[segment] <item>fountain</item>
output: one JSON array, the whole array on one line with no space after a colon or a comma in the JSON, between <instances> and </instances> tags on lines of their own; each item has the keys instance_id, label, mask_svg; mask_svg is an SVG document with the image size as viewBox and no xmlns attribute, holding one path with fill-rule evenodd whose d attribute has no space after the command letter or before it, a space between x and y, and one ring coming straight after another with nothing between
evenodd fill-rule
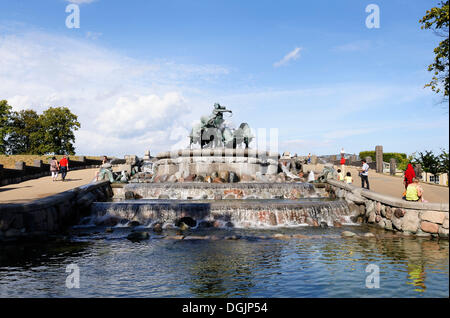
<instances>
[{"instance_id":1,"label":"fountain","mask_svg":"<svg viewBox=\"0 0 450 318\"><path fill-rule=\"evenodd\" d=\"M86 223L115 225L136 222L147 228L159 223L165 226L177 225L182 218L189 218L192 224L212 224L216 227L280 227L305 225L314 226L329 226L352 223L352 216L360 212L351 210L345 201L331 201L326 196L326 192L319 192L314 186L314 172L310 172L306 181L303 176L302 165L285 153L280 157L279 152L259 151L248 147L253 137L248 124L242 123L237 130L232 130L224 125L223 114L232 112L216 102L211 116L203 116L199 124L194 126L190 134L190 148L159 153L152 159L147 155L146 160L140 161L135 158L126 158L126 163L131 161L142 170L127 184L113 186L114 198L113 202L97 202L91 205L91 215ZM328 166L325 174L318 176L324 180L334 175ZM194 144L199 144L201 148L193 149Z\"/></svg>"}]
</instances>

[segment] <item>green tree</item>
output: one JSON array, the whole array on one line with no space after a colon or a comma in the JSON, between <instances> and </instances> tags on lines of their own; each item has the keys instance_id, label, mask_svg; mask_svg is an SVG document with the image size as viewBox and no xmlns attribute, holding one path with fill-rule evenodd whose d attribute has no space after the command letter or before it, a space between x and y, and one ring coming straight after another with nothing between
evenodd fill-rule
<instances>
[{"instance_id":1,"label":"green tree","mask_svg":"<svg viewBox=\"0 0 450 318\"><path fill-rule=\"evenodd\" d=\"M74 146L75 138L74 131L78 130L80 124L76 115L70 112L70 110L66 107L51 107L42 113L39 119L43 132L43 138L40 146L39 151L43 153L64 154L68 154L72 155L75 154L75 150Z\"/></svg>"},{"instance_id":2,"label":"green tree","mask_svg":"<svg viewBox=\"0 0 450 318\"><path fill-rule=\"evenodd\" d=\"M418 154L415 159L417 163L421 164L422 168L425 173L426 180L428 180L427 177L427 173L430 173L436 176L440 171L440 158L437 156L431 151L424 151L424 153L420 152Z\"/></svg>"},{"instance_id":3,"label":"green tree","mask_svg":"<svg viewBox=\"0 0 450 318\"><path fill-rule=\"evenodd\" d=\"M6 139L8 131L8 127L9 119L12 107L8 105L8 104L6 100L0 100L0 154L2 154L6 153Z\"/></svg>"},{"instance_id":4,"label":"green tree","mask_svg":"<svg viewBox=\"0 0 450 318\"><path fill-rule=\"evenodd\" d=\"M430 83L426 84L425 87L430 87L434 92L439 93L443 91L444 96L443 101L448 101L449 91L449 0L445 1L441 1L438 6L426 11L426 15L419 21L422 24L421 29L431 29L439 36L443 39L434 50L435 55L434 62L428 66L428 70L434 74Z\"/></svg>"},{"instance_id":5,"label":"green tree","mask_svg":"<svg viewBox=\"0 0 450 318\"><path fill-rule=\"evenodd\" d=\"M441 153L439 156L440 162L440 172L443 173L447 174L447 179L448 181L450 167L449 158L449 152L442 148Z\"/></svg>"},{"instance_id":6,"label":"green tree","mask_svg":"<svg viewBox=\"0 0 450 318\"><path fill-rule=\"evenodd\" d=\"M39 149L42 141L43 133L40 123L38 114L33 110L24 110L17 112L11 112L8 127L7 150L8 154L44 154Z\"/></svg>"}]
</instances>

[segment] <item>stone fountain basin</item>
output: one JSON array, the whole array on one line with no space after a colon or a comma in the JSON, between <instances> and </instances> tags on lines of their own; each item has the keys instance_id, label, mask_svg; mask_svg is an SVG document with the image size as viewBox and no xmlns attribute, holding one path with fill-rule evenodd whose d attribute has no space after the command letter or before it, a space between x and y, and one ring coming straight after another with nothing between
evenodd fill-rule
<instances>
[{"instance_id":1,"label":"stone fountain basin","mask_svg":"<svg viewBox=\"0 0 450 318\"><path fill-rule=\"evenodd\" d=\"M297 200L223 200L219 201L209 200L128 200L116 202L94 202L91 207L91 214L96 220L97 224L109 219L136 221L143 225L148 226L157 222L175 224L179 219L188 217L198 223L202 221L212 221L231 222L234 226L243 227L285 226L300 225L313 225L317 226L322 223L332 226L337 222L343 224L351 223L352 212L345 201L331 201L323 199Z\"/></svg>"}]
</instances>

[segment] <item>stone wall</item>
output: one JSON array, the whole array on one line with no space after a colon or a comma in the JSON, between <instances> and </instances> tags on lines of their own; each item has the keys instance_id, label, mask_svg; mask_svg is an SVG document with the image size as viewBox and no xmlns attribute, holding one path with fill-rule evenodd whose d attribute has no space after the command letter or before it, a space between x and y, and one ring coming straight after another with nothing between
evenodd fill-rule
<instances>
[{"instance_id":1,"label":"stone wall","mask_svg":"<svg viewBox=\"0 0 450 318\"><path fill-rule=\"evenodd\" d=\"M401 232L407 235L442 237L448 238L449 230L449 204L439 203L432 203L410 202L394 197L377 193L335 180L328 180L326 190L331 198L336 198L345 199L349 205L360 212L357 221L361 223L364 222L388 230Z\"/></svg>"},{"instance_id":2,"label":"stone wall","mask_svg":"<svg viewBox=\"0 0 450 318\"><path fill-rule=\"evenodd\" d=\"M0 241L30 240L38 238L47 238L53 234L61 234L72 225L77 224L81 216L89 214L91 204L96 201L105 201L113 197L113 193L109 181L103 181L101 182L93 183L51 196L23 204L0 204Z\"/></svg>"}]
</instances>

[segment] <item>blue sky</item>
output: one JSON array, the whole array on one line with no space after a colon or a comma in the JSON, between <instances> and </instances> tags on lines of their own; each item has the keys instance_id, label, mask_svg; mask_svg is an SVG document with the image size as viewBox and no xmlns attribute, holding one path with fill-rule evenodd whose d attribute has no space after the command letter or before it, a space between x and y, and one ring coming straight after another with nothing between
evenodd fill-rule
<instances>
[{"instance_id":1,"label":"blue sky","mask_svg":"<svg viewBox=\"0 0 450 318\"><path fill-rule=\"evenodd\" d=\"M342 148L351 153L373 149L380 143L387 152L410 152L448 148L448 108L439 103L441 98L422 86L432 77L426 70L433 58L433 49L440 39L431 32L420 29L419 20L438 1L229 1L171 1L67 0L13 1L0 0L0 99L7 99L15 109L33 108L40 111L50 106L69 106L79 117L82 127L76 134L76 152L82 154L96 154L123 155L129 153L141 155L149 148L153 153L187 146L189 129L201 116L210 113L213 104L217 101L233 110L232 123L248 122L252 128L278 129L278 150L301 154L334 154ZM367 29L365 7L373 2L380 7L380 28ZM80 29L66 28L66 5L77 3L80 9Z\"/></svg>"}]
</instances>

